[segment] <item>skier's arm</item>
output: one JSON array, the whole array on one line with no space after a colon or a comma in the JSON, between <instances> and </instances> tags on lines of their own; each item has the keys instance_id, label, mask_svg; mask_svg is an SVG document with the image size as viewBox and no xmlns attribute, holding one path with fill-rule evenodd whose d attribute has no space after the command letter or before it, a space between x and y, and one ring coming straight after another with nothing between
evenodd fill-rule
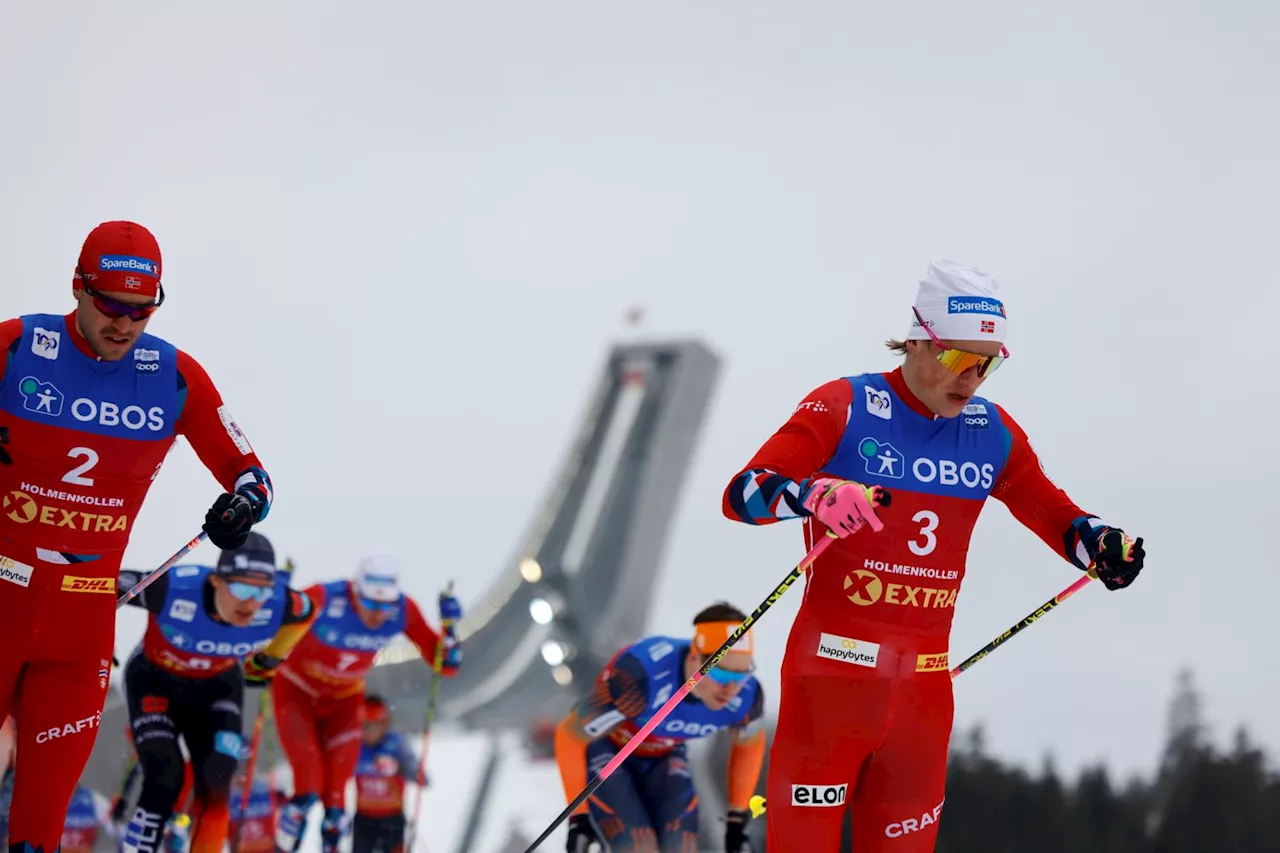
<instances>
[{"instance_id":1,"label":"skier's arm","mask_svg":"<svg viewBox=\"0 0 1280 853\"><path fill-rule=\"evenodd\" d=\"M766 734L764 722L764 699L762 687L757 687L756 695L750 709L742 723L736 728L735 737L731 744L728 762L727 790L728 808L732 811L743 811L748 809L751 796L756 793L766 751Z\"/></svg>"},{"instance_id":2,"label":"skier's arm","mask_svg":"<svg viewBox=\"0 0 1280 853\"><path fill-rule=\"evenodd\" d=\"M228 493L252 493L250 503L255 509L255 522L261 522L268 514L273 498L271 480L245 436L227 410L219 392L202 366L191 356L179 349L177 356L181 409L175 428L177 433L186 437L196 455Z\"/></svg>"},{"instance_id":3,"label":"skier's arm","mask_svg":"<svg viewBox=\"0 0 1280 853\"><path fill-rule=\"evenodd\" d=\"M158 615L162 612L167 596L167 588L169 576L167 572L158 577L136 596L130 599L126 604L146 609L153 614ZM149 572L137 570L121 570L118 575L117 584L117 596L123 595L138 583Z\"/></svg>"},{"instance_id":4,"label":"skier's arm","mask_svg":"<svg viewBox=\"0 0 1280 853\"><path fill-rule=\"evenodd\" d=\"M287 606L284 613L281 626L267 646L256 656L258 665L272 670L279 665L305 636L323 607L323 588L314 586L305 591L288 588Z\"/></svg>"},{"instance_id":5,"label":"skier's arm","mask_svg":"<svg viewBox=\"0 0 1280 853\"><path fill-rule=\"evenodd\" d=\"M1087 568L1091 560L1080 539L1076 522L1094 517L1078 506L1048 478L1023 429L1001 406L996 407L1009 435L1010 447L1007 461L991 492L991 496L1003 502L1014 517L1062 557L1082 570Z\"/></svg>"},{"instance_id":6,"label":"skier's arm","mask_svg":"<svg viewBox=\"0 0 1280 853\"><path fill-rule=\"evenodd\" d=\"M840 379L825 384L812 391L798 406L787 421L760 448L745 467L729 483L722 497L722 513L731 520L756 525L768 524L809 515L802 505L811 485L811 480L836 452L846 424L853 399L852 387L848 381Z\"/></svg>"},{"instance_id":7,"label":"skier's arm","mask_svg":"<svg viewBox=\"0 0 1280 853\"><path fill-rule=\"evenodd\" d=\"M406 782L411 782L425 786L426 780L425 768L419 773L418 761L414 755L407 739L401 738L399 748L400 777Z\"/></svg>"},{"instance_id":8,"label":"skier's arm","mask_svg":"<svg viewBox=\"0 0 1280 853\"><path fill-rule=\"evenodd\" d=\"M624 721L642 714L648 703L649 681L642 663L631 654L624 654L613 663L608 680L595 684L591 692L577 704L556 730L555 753L568 803L578 795L588 784L586 752L588 745ZM587 808L584 802L574 814L586 814Z\"/></svg>"},{"instance_id":9,"label":"skier's arm","mask_svg":"<svg viewBox=\"0 0 1280 853\"><path fill-rule=\"evenodd\" d=\"M22 332L22 321L18 318L0 322L0 384L4 381L7 372L8 360L10 353L15 352L20 341ZM12 460L6 447L9 438L7 428L0 424L0 464L11 464Z\"/></svg>"},{"instance_id":10,"label":"skier's arm","mask_svg":"<svg viewBox=\"0 0 1280 853\"><path fill-rule=\"evenodd\" d=\"M402 633L416 646L423 658L430 666L433 662L437 644L440 640L440 636L429 624L415 601L407 594L403 598L406 622ZM448 677L456 675L458 668L450 664L446 655L442 660L441 676Z\"/></svg>"}]
</instances>

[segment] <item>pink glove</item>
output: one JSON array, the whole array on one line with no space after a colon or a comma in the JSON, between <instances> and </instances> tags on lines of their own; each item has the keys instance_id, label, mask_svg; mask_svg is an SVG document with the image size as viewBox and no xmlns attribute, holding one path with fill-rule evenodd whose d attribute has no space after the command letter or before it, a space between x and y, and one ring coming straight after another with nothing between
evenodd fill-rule
<instances>
[{"instance_id":1,"label":"pink glove","mask_svg":"<svg viewBox=\"0 0 1280 853\"><path fill-rule=\"evenodd\" d=\"M879 532L884 526L875 513L875 506L889 506L890 494L878 486L869 487L853 481L830 478L821 478L812 482L810 491L802 504L840 539L857 532L868 523L875 532Z\"/></svg>"}]
</instances>

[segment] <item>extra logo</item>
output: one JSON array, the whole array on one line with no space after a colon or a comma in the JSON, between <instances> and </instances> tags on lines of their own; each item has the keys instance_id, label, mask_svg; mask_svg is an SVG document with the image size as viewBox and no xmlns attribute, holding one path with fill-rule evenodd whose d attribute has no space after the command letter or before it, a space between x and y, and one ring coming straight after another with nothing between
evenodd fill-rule
<instances>
[{"instance_id":1,"label":"extra logo","mask_svg":"<svg viewBox=\"0 0 1280 853\"><path fill-rule=\"evenodd\" d=\"M823 632L820 636L817 655L819 657L871 668L875 668L878 660L879 644L863 641Z\"/></svg>"},{"instance_id":2,"label":"extra logo","mask_svg":"<svg viewBox=\"0 0 1280 853\"><path fill-rule=\"evenodd\" d=\"M56 330L47 330L38 326L33 329L31 352L37 356L50 360L57 360L60 344L60 332Z\"/></svg>"},{"instance_id":3,"label":"extra logo","mask_svg":"<svg viewBox=\"0 0 1280 853\"><path fill-rule=\"evenodd\" d=\"M835 785L815 785L793 784L791 788L792 798L790 803L794 806L819 807L831 807L843 805L846 801L847 789L847 784Z\"/></svg>"},{"instance_id":4,"label":"extra logo","mask_svg":"<svg viewBox=\"0 0 1280 853\"><path fill-rule=\"evenodd\" d=\"M866 408L869 413L881 419L890 420L892 412L892 399L888 391L880 391L868 385L864 387L866 399Z\"/></svg>"},{"instance_id":5,"label":"extra logo","mask_svg":"<svg viewBox=\"0 0 1280 853\"><path fill-rule=\"evenodd\" d=\"M116 590L116 579L111 577L99 578L93 578L64 575L61 584L61 590L65 592L94 593L114 594Z\"/></svg>"},{"instance_id":6,"label":"extra logo","mask_svg":"<svg viewBox=\"0 0 1280 853\"><path fill-rule=\"evenodd\" d=\"M38 523L58 527L66 527L84 532L119 532L128 529L129 516L125 514L118 515L90 513L46 504L42 506L28 493L20 490L14 490L4 494L0 501L0 510L12 521L19 524Z\"/></svg>"},{"instance_id":7,"label":"extra logo","mask_svg":"<svg viewBox=\"0 0 1280 853\"><path fill-rule=\"evenodd\" d=\"M842 585L849 600L856 605L869 606L882 602L890 605L945 609L953 606L958 594L958 589L945 589L904 584L893 582L885 583L876 572L866 569L857 569L847 574Z\"/></svg>"}]
</instances>

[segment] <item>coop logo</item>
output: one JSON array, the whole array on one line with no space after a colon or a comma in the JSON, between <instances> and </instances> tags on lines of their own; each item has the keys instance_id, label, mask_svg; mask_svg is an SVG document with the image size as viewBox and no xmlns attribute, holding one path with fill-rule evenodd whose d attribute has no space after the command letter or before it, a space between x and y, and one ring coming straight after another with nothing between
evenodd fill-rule
<instances>
[{"instance_id":1,"label":"coop logo","mask_svg":"<svg viewBox=\"0 0 1280 853\"><path fill-rule=\"evenodd\" d=\"M21 490L11 490L0 499L0 509L10 520L20 524L38 523L61 528L69 528L83 532L119 532L127 529L129 517L123 514L119 515L91 513L47 505L40 506L31 495Z\"/></svg>"},{"instance_id":2,"label":"coop logo","mask_svg":"<svg viewBox=\"0 0 1280 853\"><path fill-rule=\"evenodd\" d=\"M817 655L819 657L872 668L876 667L880 646L877 644L822 632L820 636Z\"/></svg>"},{"instance_id":3,"label":"coop logo","mask_svg":"<svg viewBox=\"0 0 1280 853\"><path fill-rule=\"evenodd\" d=\"M819 807L830 807L843 805L846 800L847 784L833 785L815 785L793 784L791 788L792 797L790 802L794 806Z\"/></svg>"},{"instance_id":4,"label":"coop logo","mask_svg":"<svg viewBox=\"0 0 1280 853\"><path fill-rule=\"evenodd\" d=\"M99 270L107 272L127 271L143 273L153 277L158 277L157 264L147 259L133 256L117 255L102 255L100 261Z\"/></svg>"},{"instance_id":5,"label":"coop logo","mask_svg":"<svg viewBox=\"0 0 1280 853\"><path fill-rule=\"evenodd\" d=\"M62 414L65 398L62 392L51 383L43 381L31 376L26 376L19 383L18 387L23 399L23 408L28 411L57 418Z\"/></svg>"},{"instance_id":6,"label":"coop logo","mask_svg":"<svg viewBox=\"0 0 1280 853\"><path fill-rule=\"evenodd\" d=\"M42 744L60 738L73 736L82 732L97 729L101 721L101 711L93 715L41 731L36 736L36 744Z\"/></svg>"},{"instance_id":7,"label":"coop logo","mask_svg":"<svg viewBox=\"0 0 1280 853\"><path fill-rule=\"evenodd\" d=\"M923 813L918 817L909 817L897 822L891 823L886 826L884 834L890 838L896 838L922 831L938 822L943 803L941 802L931 810Z\"/></svg>"},{"instance_id":8,"label":"coop logo","mask_svg":"<svg viewBox=\"0 0 1280 853\"><path fill-rule=\"evenodd\" d=\"M1004 317L1006 316L1004 305L998 300L987 298L980 298L960 296L949 296L948 301L948 314L985 314Z\"/></svg>"},{"instance_id":9,"label":"coop logo","mask_svg":"<svg viewBox=\"0 0 1280 853\"><path fill-rule=\"evenodd\" d=\"M963 422L966 427L973 429L988 429L990 422L986 406L980 403L973 403L965 406L963 410Z\"/></svg>"},{"instance_id":10,"label":"coop logo","mask_svg":"<svg viewBox=\"0 0 1280 853\"><path fill-rule=\"evenodd\" d=\"M147 373L153 373L160 371L160 366L159 362L160 356L159 350L140 348L134 351L134 364L136 372Z\"/></svg>"},{"instance_id":11,"label":"coop logo","mask_svg":"<svg viewBox=\"0 0 1280 853\"><path fill-rule=\"evenodd\" d=\"M843 585L847 597L854 605L869 606L882 602L888 605L943 609L953 607L958 593L958 589L945 589L905 584L895 582L885 583L876 572L865 568L854 570L846 575Z\"/></svg>"}]
</instances>

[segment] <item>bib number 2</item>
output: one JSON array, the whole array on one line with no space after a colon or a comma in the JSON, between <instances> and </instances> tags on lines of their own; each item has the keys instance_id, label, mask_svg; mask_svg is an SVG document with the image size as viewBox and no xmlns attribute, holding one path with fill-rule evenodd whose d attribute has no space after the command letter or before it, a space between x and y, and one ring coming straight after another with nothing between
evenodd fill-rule
<instances>
[{"instance_id":1,"label":"bib number 2","mask_svg":"<svg viewBox=\"0 0 1280 853\"><path fill-rule=\"evenodd\" d=\"M72 468L61 477L62 481L72 485L90 487L94 486L94 478L84 476L97 465L100 460L98 453L91 448L80 446L68 450L68 457L75 459L83 459L84 461Z\"/></svg>"}]
</instances>

